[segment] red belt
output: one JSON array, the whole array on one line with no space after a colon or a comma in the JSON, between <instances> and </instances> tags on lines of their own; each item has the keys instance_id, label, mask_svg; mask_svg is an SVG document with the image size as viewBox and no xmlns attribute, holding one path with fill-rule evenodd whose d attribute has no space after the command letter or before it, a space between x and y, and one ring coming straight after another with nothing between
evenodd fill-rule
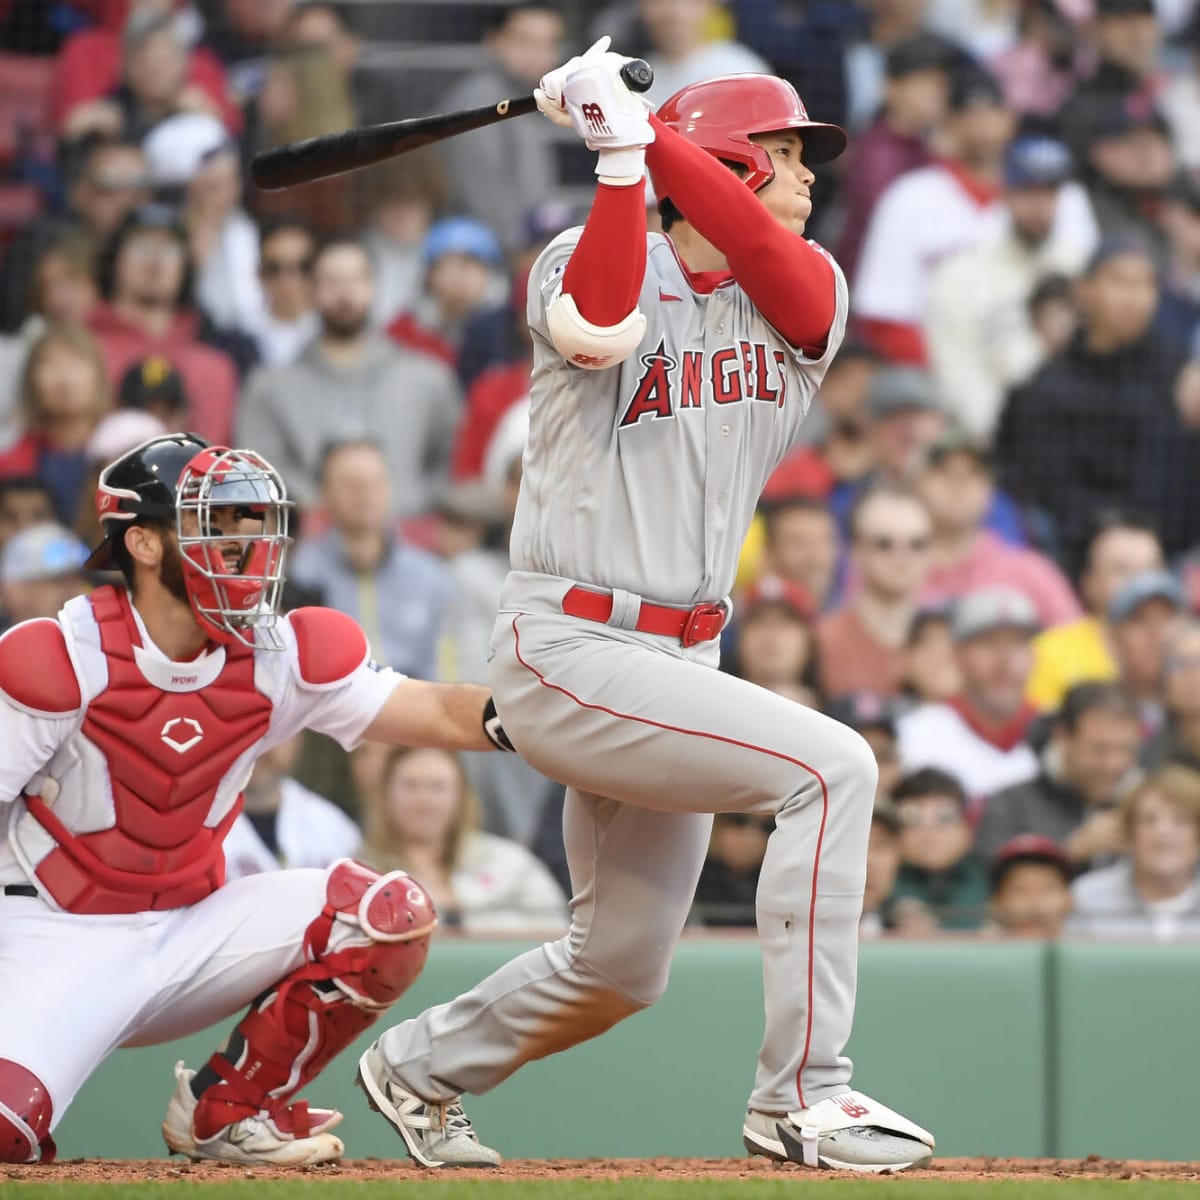
<instances>
[{"instance_id":1,"label":"red belt","mask_svg":"<svg viewBox=\"0 0 1200 1200\"><path fill-rule=\"evenodd\" d=\"M635 629L640 632L675 638L685 647L712 640L719 636L726 622L727 610L724 604L704 604L687 611L641 601ZM611 593L593 591L575 585L563 596L562 609L565 614L601 623L608 623L613 609L613 598Z\"/></svg>"}]
</instances>

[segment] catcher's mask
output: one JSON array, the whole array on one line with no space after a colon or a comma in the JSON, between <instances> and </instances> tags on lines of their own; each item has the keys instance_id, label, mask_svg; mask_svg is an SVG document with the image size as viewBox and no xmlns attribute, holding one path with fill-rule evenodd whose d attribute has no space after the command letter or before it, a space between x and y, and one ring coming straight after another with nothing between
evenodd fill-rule
<instances>
[{"instance_id":1,"label":"catcher's mask","mask_svg":"<svg viewBox=\"0 0 1200 1200\"><path fill-rule=\"evenodd\" d=\"M97 493L97 511L106 536L86 565L101 568L111 564L113 543L140 517L165 521L177 537L187 598L195 617L210 637L219 642L278 649L285 646L276 628L289 536L287 491L277 471L256 452L211 445L192 434L172 434L143 443L109 465L100 475Z\"/></svg>"}]
</instances>

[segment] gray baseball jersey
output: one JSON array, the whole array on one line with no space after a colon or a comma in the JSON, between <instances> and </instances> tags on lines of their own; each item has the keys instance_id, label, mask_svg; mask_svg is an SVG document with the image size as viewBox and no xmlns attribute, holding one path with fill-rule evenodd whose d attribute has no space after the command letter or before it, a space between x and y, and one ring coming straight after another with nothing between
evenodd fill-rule
<instances>
[{"instance_id":1,"label":"gray baseball jersey","mask_svg":"<svg viewBox=\"0 0 1200 1200\"><path fill-rule=\"evenodd\" d=\"M534 345L529 438L511 545L513 567L623 589L663 603L685 605L725 597L734 582L738 555L766 480L793 443L826 369L842 340L848 311L847 283L835 263L837 309L824 356L812 361L786 343L733 281L704 294L694 291L668 236L649 234L647 268L639 302L648 324L639 349L617 367L595 371L569 365L552 345L546 326L546 307L561 288L562 273L582 230L573 228L552 242L533 267L527 317Z\"/></svg>"},{"instance_id":2,"label":"gray baseball jersey","mask_svg":"<svg viewBox=\"0 0 1200 1200\"><path fill-rule=\"evenodd\" d=\"M733 281L706 292L694 286L666 236L652 235L640 303L648 323L640 348L621 365L590 371L566 364L550 342L545 315L579 231L552 242L533 270L529 317L535 348L529 440L513 538L513 561L492 639L491 682L499 714L516 746L538 770L568 785L563 827L574 892L571 929L565 937L518 957L468 993L389 1030L378 1044L403 1086L432 1102L492 1088L524 1063L595 1036L661 995L707 850L713 812L741 811L775 815L758 889L757 922L764 958L765 1034L750 1104L763 1112L796 1111L849 1089L851 1063L841 1054L851 1026L867 841L877 773L871 750L852 730L794 702L717 670L717 642L690 645L635 629L642 600L681 607L722 598L733 584L738 553L764 482L791 444L844 330L848 302L844 277L835 267L837 311L824 356L812 361L786 344ZM563 614L562 597L577 582L614 592L613 616L603 625Z\"/></svg>"}]
</instances>

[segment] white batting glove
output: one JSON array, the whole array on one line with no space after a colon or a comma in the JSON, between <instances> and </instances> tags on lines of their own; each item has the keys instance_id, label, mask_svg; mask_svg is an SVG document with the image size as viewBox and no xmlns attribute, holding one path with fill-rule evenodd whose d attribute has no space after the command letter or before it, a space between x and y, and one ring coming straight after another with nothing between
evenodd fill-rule
<instances>
[{"instance_id":1,"label":"white batting glove","mask_svg":"<svg viewBox=\"0 0 1200 1200\"><path fill-rule=\"evenodd\" d=\"M534 93L538 109L554 123L563 127L571 127L572 121L563 101L563 89L566 79L581 67L598 63L608 57L619 60L617 70L627 60L618 55L609 53L611 38L606 35L599 39L582 55L574 56L561 66L543 75Z\"/></svg>"}]
</instances>

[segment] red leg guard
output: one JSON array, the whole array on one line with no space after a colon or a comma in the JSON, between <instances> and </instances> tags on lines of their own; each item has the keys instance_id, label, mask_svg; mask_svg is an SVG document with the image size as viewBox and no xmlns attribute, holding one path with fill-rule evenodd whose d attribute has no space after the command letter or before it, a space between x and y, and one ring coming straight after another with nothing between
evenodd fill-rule
<instances>
[{"instance_id":1,"label":"red leg guard","mask_svg":"<svg viewBox=\"0 0 1200 1200\"><path fill-rule=\"evenodd\" d=\"M27 1069L7 1059L0 1059L0 1162L9 1163L53 1162L56 1156L56 1148L50 1133L53 1110L48 1090L42 1082Z\"/></svg>"},{"instance_id":2,"label":"red leg guard","mask_svg":"<svg viewBox=\"0 0 1200 1200\"><path fill-rule=\"evenodd\" d=\"M288 1106L288 1100L407 990L423 968L436 918L431 898L415 880L399 870L383 876L360 864L343 859L330 868L325 906L306 931L304 944L309 961L259 998L239 1023L226 1050L213 1056L194 1082L202 1088L193 1121L197 1138L205 1139L244 1117L268 1111L279 1131L306 1138L334 1122L329 1110L310 1110L302 1100Z\"/></svg>"}]
</instances>

